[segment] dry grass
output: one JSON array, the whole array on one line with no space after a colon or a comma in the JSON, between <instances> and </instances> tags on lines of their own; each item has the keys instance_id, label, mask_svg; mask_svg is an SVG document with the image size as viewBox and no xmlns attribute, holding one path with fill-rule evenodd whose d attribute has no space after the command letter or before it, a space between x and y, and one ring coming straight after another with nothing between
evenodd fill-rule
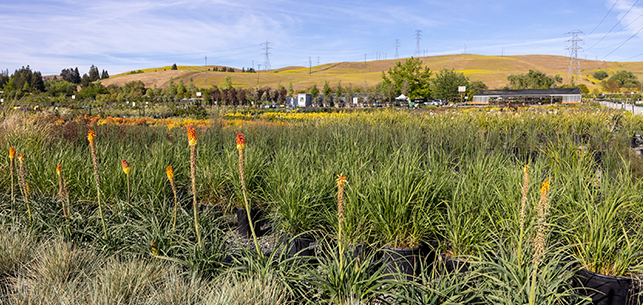
<instances>
[{"instance_id":1,"label":"dry grass","mask_svg":"<svg viewBox=\"0 0 643 305\"><path fill-rule=\"evenodd\" d=\"M121 86L128 82L140 80L148 87L153 87L154 83L161 88L167 88L170 76L176 80L181 79L187 84L191 77L199 87L203 86L207 74L207 86L222 84L226 76L231 75L234 86L243 87L266 86L275 88L280 84L286 87L291 80L295 90L304 90L316 83L320 88L326 80L333 85L341 80L343 85L356 87L373 86L381 80L381 72L386 71L398 61L405 59L392 59L375 61L330 63L312 67L311 72L307 67L293 66L272 70L267 73L258 73L204 72L202 66L178 66L179 70L170 70L170 67L143 69L145 73L129 75L121 74L102 81L105 86L112 84ZM484 82L491 88L499 88L507 84L507 75L526 73L531 69L541 71L551 75L565 75L569 61L569 57L547 55L491 56L468 54L459 54L427 57L421 58L434 72L444 68L463 72L473 81L479 80ZM590 82L597 82L591 76L596 70L606 70L612 73L618 70L626 70L631 71L638 75L643 71L643 62L608 62L580 59L581 65L584 69L582 73L584 79L590 79L582 81L591 89L599 86Z\"/></svg>"}]
</instances>

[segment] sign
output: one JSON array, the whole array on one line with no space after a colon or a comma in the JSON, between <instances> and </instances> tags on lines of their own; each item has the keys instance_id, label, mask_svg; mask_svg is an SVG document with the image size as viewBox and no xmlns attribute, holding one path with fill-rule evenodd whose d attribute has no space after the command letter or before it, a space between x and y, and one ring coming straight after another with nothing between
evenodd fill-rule
<instances>
[{"instance_id":1,"label":"sign","mask_svg":"<svg viewBox=\"0 0 643 305\"><path fill-rule=\"evenodd\" d=\"M459 86L458 88L458 92L466 92L466 86Z\"/></svg>"},{"instance_id":2,"label":"sign","mask_svg":"<svg viewBox=\"0 0 643 305\"><path fill-rule=\"evenodd\" d=\"M196 96L199 97L201 97L201 92L196 92Z\"/></svg>"},{"instance_id":3,"label":"sign","mask_svg":"<svg viewBox=\"0 0 643 305\"><path fill-rule=\"evenodd\" d=\"M74 99L75 99L75 95L72 95L71 98Z\"/></svg>"}]
</instances>

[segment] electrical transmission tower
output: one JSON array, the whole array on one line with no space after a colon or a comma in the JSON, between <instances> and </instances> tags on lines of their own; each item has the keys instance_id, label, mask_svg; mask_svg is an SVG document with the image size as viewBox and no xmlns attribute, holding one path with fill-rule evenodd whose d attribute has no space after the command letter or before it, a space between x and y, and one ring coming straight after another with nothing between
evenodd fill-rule
<instances>
[{"instance_id":1,"label":"electrical transmission tower","mask_svg":"<svg viewBox=\"0 0 643 305\"><path fill-rule=\"evenodd\" d=\"M270 61L269 56L271 53L270 54L270 49L273 49L269 46L271 42L267 41L263 43L260 44L264 46L262 49L264 51L263 55L265 55L264 64L263 64L265 72L266 71L267 71L271 68L270 65Z\"/></svg>"},{"instance_id":2,"label":"electrical transmission tower","mask_svg":"<svg viewBox=\"0 0 643 305\"><path fill-rule=\"evenodd\" d=\"M419 30L416 30L416 47L414 55L415 57L419 57L421 54L420 48L421 32L423 31Z\"/></svg>"},{"instance_id":3,"label":"electrical transmission tower","mask_svg":"<svg viewBox=\"0 0 643 305\"><path fill-rule=\"evenodd\" d=\"M398 50L400 46L400 40L398 39L395 40L396 47L395 58L399 58L399 54Z\"/></svg>"},{"instance_id":4,"label":"electrical transmission tower","mask_svg":"<svg viewBox=\"0 0 643 305\"><path fill-rule=\"evenodd\" d=\"M574 30L565 34L571 34L572 38L566 42L571 42L571 46L566 48L566 50L570 50L570 60L568 66L567 74L567 78L570 79L576 75L578 78L578 80L581 80L581 70L580 63L578 59L578 50L582 48L578 44L582 39L578 37L578 34L583 33L582 31L578 30Z\"/></svg>"}]
</instances>

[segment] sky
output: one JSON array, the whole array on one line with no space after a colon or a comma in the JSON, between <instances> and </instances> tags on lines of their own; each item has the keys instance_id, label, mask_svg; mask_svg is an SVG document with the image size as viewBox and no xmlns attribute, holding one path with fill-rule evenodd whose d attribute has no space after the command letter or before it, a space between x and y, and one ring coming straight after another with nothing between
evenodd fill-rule
<instances>
[{"instance_id":1,"label":"sky","mask_svg":"<svg viewBox=\"0 0 643 305\"><path fill-rule=\"evenodd\" d=\"M451 0L447 1L427 0L384 1L380 0L311 1L307 0L202 0L189 1L169 0L146 1L132 0L94 1L78 0L0 0L0 69L13 71L27 65L45 75L60 74L61 69L78 67L81 74L88 73L91 64L112 75L133 70L173 65L204 65L207 56L207 64L260 69L265 69L267 45L270 67L305 66L336 62L404 58L418 54L425 56L454 54L511 55L540 54L569 56L573 31L578 30L578 58L611 61L643 61L643 1L635 0L512 0Z\"/></svg>"}]
</instances>

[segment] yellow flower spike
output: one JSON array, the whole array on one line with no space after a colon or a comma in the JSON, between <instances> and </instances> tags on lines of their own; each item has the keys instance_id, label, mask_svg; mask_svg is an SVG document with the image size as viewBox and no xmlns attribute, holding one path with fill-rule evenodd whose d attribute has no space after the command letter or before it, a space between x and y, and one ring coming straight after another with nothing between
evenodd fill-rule
<instances>
[{"instance_id":1,"label":"yellow flower spike","mask_svg":"<svg viewBox=\"0 0 643 305\"><path fill-rule=\"evenodd\" d=\"M131 171L131 168L128 162L124 159L121 160L122 164L123 172L127 175L129 175Z\"/></svg>"},{"instance_id":2,"label":"yellow flower spike","mask_svg":"<svg viewBox=\"0 0 643 305\"><path fill-rule=\"evenodd\" d=\"M339 177L336 180L336 182L339 187L344 187L347 182L346 178L347 177L343 176L343 173L337 176Z\"/></svg>"},{"instance_id":3,"label":"yellow flower spike","mask_svg":"<svg viewBox=\"0 0 643 305\"><path fill-rule=\"evenodd\" d=\"M94 131L94 130L89 129L87 138L91 146L94 146L94 139L96 135Z\"/></svg>"},{"instance_id":4,"label":"yellow flower spike","mask_svg":"<svg viewBox=\"0 0 643 305\"><path fill-rule=\"evenodd\" d=\"M167 166L166 169L166 173L169 180L172 181L174 180L174 172L172 166Z\"/></svg>"},{"instance_id":5,"label":"yellow flower spike","mask_svg":"<svg viewBox=\"0 0 643 305\"><path fill-rule=\"evenodd\" d=\"M12 162L14 160L16 155L16 151L14 147L12 147L14 146L10 147L9 152L9 157Z\"/></svg>"},{"instance_id":6,"label":"yellow flower spike","mask_svg":"<svg viewBox=\"0 0 643 305\"><path fill-rule=\"evenodd\" d=\"M197 144L197 136L196 131L191 124L187 126L187 132L188 136L189 146L196 146Z\"/></svg>"},{"instance_id":7,"label":"yellow flower spike","mask_svg":"<svg viewBox=\"0 0 643 305\"><path fill-rule=\"evenodd\" d=\"M541 195L544 194L545 194L549 191L550 185L550 184L547 177L541 184Z\"/></svg>"}]
</instances>

